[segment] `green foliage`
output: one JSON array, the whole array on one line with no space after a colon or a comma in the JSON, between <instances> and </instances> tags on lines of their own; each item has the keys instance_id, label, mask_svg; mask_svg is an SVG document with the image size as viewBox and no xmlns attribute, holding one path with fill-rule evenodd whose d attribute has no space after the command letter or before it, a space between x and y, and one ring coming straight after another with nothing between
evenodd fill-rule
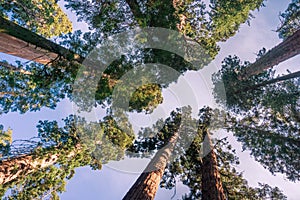
<instances>
[{"instance_id":1,"label":"green foliage","mask_svg":"<svg viewBox=\"0 0 300 200\"><path fill-rule=\"evenodd\" d=\"M252 76L245 80L239 80L238 76L241 71L250 65L250 62L244 62L243 64L237 56L227 56L222 62L221 68L218 72L213 74L212 79L214 85L213 94L217 102L217 103L235 111L240 111L238 110L246 111L259 104L260 99L264 94L262 88L254 88L250 87L270 79L275 75L270 71L266 71L256 76Z\"/></svg>"},{"instance_id":2,"label":"green foliage","mask_svg":"<svg viewBox=\"0 0 300 200\"><path fill-rule=\"evenodd\" d=\"M274 188L271 187L267 184L265 184L259 183L260 188L256 188L256 190L258 193L258 195L257 195L259 199L271 199L285 200L288 198L283 194L282 193L278 187L274 187Z\"/></svg>"},{"instance_id":3,"label":"green foliage","mask_svg":"<svg viewBox=\"0 0 300 200\"><path fill-rule=\"evenodd\" d=\"M57 36L68 33L72 31L72 24L65 13L64 13L55 0L17 0L11 1L13 0L0 0L0 15L7 17L12 21L14 21L22 26L31 30L46 37L50 37Z\"/></svg>"},{"instance_id":4,"label":"green foliage","mask_svg":"<svg viewBox=\"0 0 300 200\"><path fill-rule=\"evenodd\" d=\"M177 130L178 132L180 127L182 123L185 124L182 119L190 119L191 109L190 107L185 108L185 107L171 112L169 117L165 120L161 119L156 122L150 129L150 127L144 128L139 132L138 137L134 142L132 146L129 147L127 151L127 155L131 157L149 157L158 150L168 143L169 140Z\"/></svg>"},{"instance_id":5,"label":"green foliage","mask_svg":"<svg viewBox=\"0 0 300 200\"><path fill-rule=\"evenodd\" d=\"M285 39L290 36L298 30L299 30L300 26L300 1L298 0L292 0L285 12L280 14L281 23L279 27L278 27L276 31L279 33L279 37L283 39Z\"/></svg>"},{"instance_id":6,"label":"green foliage","mask_svg":"<svg viewBox=\"0 0 300 200\"><path fill-rule=\"evenodd\" d=\"M250 64L244 64L235 56L233 57L229 56L223 61L221 70L213 75L213 81L215 85L214 92L217 102L224 106L231 111L230 115L237 117L229 119L227 124L239 141L243 144L243 148L251 151L251 155L273 174L276 173L282 173L286 175L288 179L293 181L300 180L297 172L300 168L295 160L299 151L299 144L298 130L300 126L299 114L299 100L300 94L299 77L292 79L272 82L275 78L275 70L266 71L261 74L249 77L247 80L238 80L238 73ZM263 55L264 51L260 51L259 56ZM225 88L225 95L223 92Z\"/></svg>"},{"instance_id":7,"label":"green foliage","mask_svg":"<svg viewBox=\"0 0 300 200\"><path fill-rule=\"evenodd\" d=\"M190 191L188 194L183 195L182 199L201 199L201 185L203 184L201 179L202 159L202 154L203 152L201 148L203 140L203 132L216 121L211 119L218 119L223 113L217 110L213 110L205 106L204 108L200 109L199 116L198 132L192 143L186 151L179 153L181 154L175 153L177 157L174 161L168 165L161 182L161 187L168 189L170 189L174 187L176 183L176 178L182 181L183 184L189 187ZM238 158L235 154L235 149L233 149L226 137L218 140L214 140L214 150L217 156L217 164L225 194L228 199L266 199L272 197L275 199L287 199L277 187L273 188L267 185L261 185L261 188L253 188L248 185L247 181L243 178L242 173L238 172L234 167L239 164Z\"/></svg>"},{"instance_id":8,"label":"green foliage","mask_svg":"<svg viewBox=\"0 0 300 200\"><path fill-rule=\"evenodd\" d=\"M300 121L295 120L293 116L288 113L283 114L267 109L259 111L255 109L252 114L248 114L240 120L233 122L231 130L233 130L234 134L243 145L243 149L250 150L255 160L262 164L267 169L273 174L278 173L285 174L288 179L292 181L300 180L299 173L297 173L300 169L298 163L297 157L299 157L300 147L300 140L299 133Z\"/></svg>"},{"instance_id":9,"label":"green foliage","mask_svg":"<svg viewBox=\"0 0 300 200\"><path fill-rule=\"evenodd\" d=\"M133 93L129 103L130 108L128 109L132 110L136 110L139 112L144 111L145 109L146 113L151 112L160 104L164 101L163 100L161 88L159 85L155 84L147 84L140 87Z\"/></svg>"},{"instance_id":10,"label":"green foliage","mask_svg":"<svg viewBox=\"0 0 300 200\"><path fill-rule=\"evenodd\" d=\"M217 73L213 74L212 80L214 84L214 96L218 104L225 106L228 109L237 113L246 112L252 109L261 107L270 108L281 113L284 113L287 107L293 107L298 104L297 102L300 96L299 77L297 78L287 80L270 82L275 79L275 71L271 69L258 75L252 76L245 80L239 80L238 77L241 71L249 66L249 62L242 63L237 56L229 56L223 60L221 69ZM264 53L260 52L260 56Z\"/></svg>"},{"instance_id":11,"label":"green foliage","mask_svg":"<svg viewBox=\"0 0 300 200\"><path fill-rule=\"evenodd\" d=\"M17 61L17 66L10 65L5 62L1 62L0 67L1 87L2 89L0 95L0 114L4 113L20 111L18 112L23 113L29 111L39 111L43 106L54 109L59 101L64 98L67 94L70 95L71 91L71 84L75 77L78 67L78 66L68 63L63 60L60 60L52 63L52 67L35 63L24 65Z\"/></svg>"},{"instance_id":12,"label":"green foliage","mask_svg":"<svg viewBox=\"0 0 300 200\"><path fill-rule=\"evenodd\" d=\"M42 144L36 148L31 155L36 159L40 158L44 158L48 155L57 155L58 159L55 164L45 168L41 168L36 170L31 173L22 172L14 181L4 184L1 189L1 194L4 195L6 190L10 189L10 193L6 194L4 199L40 199L44 198L59 199L58 193L65 192L66 181L73 177L76 168L88 165L94 170L101 169L102 165L112 160L121 160L124 156L124 150L132 144L134 137L133 133L128 125L129 129L125 131L119 128L115 120L111 117L107 116L104 120L99 123L93 122L88 122L84 119L72 115L64 120L65 125L60 127L57 121L40 121L37 126L39 135ZM119 123L129 123L124 120Z\"/></svg>"},{"instance_id":13,"label":"green foliage","mask_svg":"<svg viewBox=\"0 0 300 200\"><path fill-rule=\"evenodd\" d=\"M241 24L247 21L251 11L259 8L262 4L264 0L248 1L242 1L232 2L220 0L211 2L210 6L212 10L207 9L203 2L189 0L189 1L126 1L94 1L84 2L67 0L67 8L75 11L79 21L84 21L88 23L91 29L97 30L94 34L99 36L100 40L109 35L122 32L137 26L144 27L161 27L173 30L178 30L182 35L199 44L205 49L207 54L213 59L219 50L219 48L216 43L219 41L224 41L235 34ZM207 64L211 60L203 61ZM102 34L100 36L97 32Z\"/></svg>"},{"instance_id":14,"label":"green foliage","mask_svg":"<svg viewBox=\"0 0 300 200\"><path fill-rule=\"evenodd\" d=\"M0 159L3 156L7 155L10 149L10 146L12 142L12 130L10 128L6 131L3 130L3 125L0 125Z\"/></svg>"},{"instance_id":15,"label":"green foliage","mask_svg":"<svg viewBox=\"0 0 300 200\"><path fill-rule=\"evenodd\" d=\"M212 11L210 13L210 17L212 21L211 27L212 27L213 38L214 38L218 41L224 41L235 34L238 30L241 24L248 22L253 17L250 12L256 9L259 9L263 4L264 0L252 0L238 1L216 0L211 0L211 6Z\"/></svg>"},{"instance_id":16,"label":"green foliage","mask_svg":"<svg viewBox=\"0 0 300 200\"><path fill-rule=\"evenodd\" d=\"M99 1L95 0L89 1L77 1L65 0L66 4L66 8L75 11L78 21L84 21L89 24L91 29L95 28L99 30L103 34L109 34L118 33L128 29L128 25L132 25L131 16L128 9L125 5L125 1L117 1L115 0L111 1L103 0Z\"/></svg>"}]
</instances>

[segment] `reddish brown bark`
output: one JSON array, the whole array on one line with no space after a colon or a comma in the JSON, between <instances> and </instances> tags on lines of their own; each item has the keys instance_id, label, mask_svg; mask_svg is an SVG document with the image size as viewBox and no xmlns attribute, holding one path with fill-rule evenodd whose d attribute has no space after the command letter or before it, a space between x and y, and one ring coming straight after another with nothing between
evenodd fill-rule
<instances>
[{"instance_id":1,"label":"reddish brown bark","mask_svg":"<svg viewBox=\"0 0 300 200\"><path fill-rule=\"evenodd\" d=\"M208 133L205 131L203 131L203 138L207 138L203 144L203 149L205 157L202 160L202 166L201 170L202 176L202 183L201 187L202 195L202 200L224 200L226 199L221 181L220 175L218 171L217 164L217 160L215 152L213 151L213 147Z\"/></svg>"},{"instance_id":2,"label":"reddish brown bark","mask_svg":"<svg viewBox=\"0 0 300 200\"><path fill-rule=\"evenodd\" d=\"M15 158L3 161L1 161L0 172L0 184L4 184L9 182L13 180L22 175L26 175L40 168L44 168L52 165L57 161L58 157L57 155L50 155L45 158L41 159L35 159L30 155L24 155L26 156L22 156Z\"/></svg>"},{"instance_id":3,"label":"reddish brown bark","mask_svg":"<svg viewBox=\"0 0 300 200\"><path fill-rule=\"evenodd\" d=\"M255 75L260 73L267 69L268 69L282 62L299 54L300 52L300 30L299 30L278 45L273 48L255 62L247 67L242 73L239 78L240 80L245 79L246 79L252 75Z\"/></svg>"},{"instance_id":4,"label":"reddish brown bark","mask_svg":"<svg viewBox=\"0 0 300 200\"><path fill-rule=\"evenodd\" d=\"M235 94L239 94L243 92L246 92L251 90L255 90L261 87L266 86L270 84L273 84L278 82L287 80L300 77L300 71L299 71L292 73L275 78L255 85L249 86L247 86L243 88L242 89L235 92L233 93Z\"/></svg>"},{"instance_id":5,"label":"reddish brown bark","mask_svg":"<svg viewBox=\"0 0 300 200\"><path fill-rule=\"evenodd\" d=\"M16 24L0 16L0 52L16 56L27 60L31 60L42 64L46 64L50 62L59 56L63 57L70 61L76 61L82 63L84 58L65 48L32 32L31 31Z\"/></svg>"},{"instance_id":6,"label":"reddish brown bark","mask_svg":"<svg viewBox=\"0 0 300 200\"><path fill-rule=\"evenodd\" d=\"M70 152L66 155L63 155L59 153L52 154L51 152L45 152L45 155L36 157L37 156L31 155L24 155L0 161L0 184L4 184L12 181L21 176L25 176L39 169L42 169L50 166L56 163L61 156L65 156L68 158L70 158L74 156L80 148L78 145L75 150Z\"/></svg>"},{"instance_id":7,"label":"reddish brown bark","mask_svg":"<svg viewBox=\"0 0 300 200\"><path fill-rule=\"evenodd\" d=\"M139 177L124 197L123 200L153 200L157 191L161 179L168 161L169 160L176 142L178 138L178 132L176 132L170 139L168 143L165 147L158 151L154 157L150 162L144 171Z\"/></svg>"}]
</instances>

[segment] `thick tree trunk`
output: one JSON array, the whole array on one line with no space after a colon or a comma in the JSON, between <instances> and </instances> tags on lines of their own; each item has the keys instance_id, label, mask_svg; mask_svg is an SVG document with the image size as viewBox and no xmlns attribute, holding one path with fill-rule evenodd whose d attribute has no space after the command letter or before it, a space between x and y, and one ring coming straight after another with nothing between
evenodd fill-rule
<instances>
[{"instance_id":1,"label":"thick tree trunk","mask_svg":"<svg viewBox=\"0 0 300 200\"><path fill-rule=\"evenodd\" d=\"M174 147L179 135L176 131L173 136L170 139L168 143L165 147L158 151L154 157L150 162L144 171L139 177L124 197L123 200L153 200L157 191L166 166L168 161L169 160L172 153Z\"/></svg>"},{"instance_id":2,"label":"thick tree trunk","mask_svg":"<svg viewBox=\"0 0 300 200\"><path fill-rule=\"evenodd\" d=\"M205 156L202 160L202 166L201 170L202 174L202 190L201 188L202 194L202 200L224 200L226 199L221 181L220 175L217 168L217 160L215 152L213 151L213 147L208 133L205 131L203 131L203 138L207 138L203 144L203 152Z\"/></svg>"},{"instance_id":3,"label":"thick tree trunk","mask_svg":"<svg viewBox=\"0 0 300 200\"><path fill-rule=\"evenodd\" d=\"M6 19L0 16L0 52L16 56L24 59L34 61L43 64L49 63L55 59L59 56L63 57L70 61L76 61L82 63L84 58L55 43L48 40L43 37Z\"/></svg>"},{"instance_id":4,"label":"thick tree trunk","mask_svg":"<svg viewBox=\"0 0 300 200\"><path fill-rule=\"evenodd\" d=\"M45 152L45 154L46 155L37 157L33 155L24 155L0 161L0 184L4 184L12 181L16 179L21 176L25 176L37 170L45 168L55 164L61 156L65 156L68 158L70 158L74 156L80 148L79 145L74 151L68 152L70 153L66 155L58 154L60 153L51 154L51 152Z\"/></svg>"},{"instance_id":5,"label":"thick tree trunk","mask_svg":"<svg viewBox=\"0 0 300 200\"><path fill-rule=\"evenodd\" d=\"M255 75L260 73L267 69L268 69L282 62L299 54L300 52L300 30L299 30L278 45L273 48L255 62L247 67L241 74L239 78L240 80L245 79L246 79L252 75Z\"/></svg>"},{"instance_id":6,"label":"thick tree trunk","mask_svg":"<svg viewBox=\"0 0 300 200\"><path fill-rule=\"evenodd\" d=\"M255 90L261 87L266 86L270 84L272 84L282 81L288 80L294 78L300 77L300 71L299 71L292 73L275 78L271 80L265 81L259 84L244 87L242 90L239 90L233 93L238 94L240 94L242 92L246 92L251 90Z\"/></svg>"}]
</instances>

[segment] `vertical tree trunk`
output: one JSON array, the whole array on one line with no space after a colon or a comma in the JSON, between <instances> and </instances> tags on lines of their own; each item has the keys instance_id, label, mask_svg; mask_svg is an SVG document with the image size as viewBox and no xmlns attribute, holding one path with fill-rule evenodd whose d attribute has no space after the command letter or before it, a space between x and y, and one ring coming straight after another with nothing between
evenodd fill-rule
<instances>
[{"instance_id":1,"label":"vertical tree trunk","mask_svg":"<svg viewBox=\"0 0 300 200\"><path fill-rule=\"evenodd\" d=\"M70 61L76 61L82 63L84 58L53 42L44 38L35 33L31 32L31 31L16 24L0 16L0 52L16 56L27 60L31 60L42 64L46 64L50 62L59 56L61 56Z\"/></svg>"},{"instance_id":2,"label":"vertical tree trunk","mask_svg":"<svg viewBox=\"0 0 300 200\"><path fill-rule=\"evenodd\" d=\"M158 151L154 157L147 166L143 173L142 173L124 197L123 200L153 200L157 191L166 166L168 161L169 160L172 153L174 147L179 135L176 131L173 136L170 139L168 143L165 147Z\"/></svg>"},{"instance_id":3,"label":"vertical tree trunk","mask_svg":"<svg viewBox=\"0 0 300 200\"><path fill-rule=\"evenodd\" d=\"M239 78L240 79L247 79L249 76L258 74L282 62L299 54L300 52L300 28L299 30L275 47L268 51L265 55L260 58L255 62L247 67L241 74Z\"/></svg>"},{"instance_id":4,"label":"vertical tree trunk","mask_svg":"<svg viewBox=\"0 0 300 200\"><path fill-rule=\"evenodd\" d=\"M202 200L224 200L226 199L221 181L220 175L217 168L217 160L215 152L213 151L213 147L211 141L211 140L207 131L203 131L203 138L207 137L207 140L204 140L203 145L203 152L205 157L202 160L202 166L201 170L202 174L202 190L201 188L202 194Z\"/></svg>"}]
</instances>

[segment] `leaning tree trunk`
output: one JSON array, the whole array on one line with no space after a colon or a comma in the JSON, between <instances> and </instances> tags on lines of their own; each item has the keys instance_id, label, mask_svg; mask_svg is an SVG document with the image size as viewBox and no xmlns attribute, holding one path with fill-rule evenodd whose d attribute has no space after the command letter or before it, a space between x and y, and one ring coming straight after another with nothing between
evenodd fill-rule
<instances>
[{"instance_id":1,"label":"leaning tree trunk","mask_svg":"<svg viewBox=\"0 0 300 200\"><path fill-rule=\"evenodd\" d=\"M76 61L82 63L84 58L65 48L51 41L46 39L43 37L6 19L0 16L0 52L1 52L22 58L28 60L34 61L43 64L49 63L54 60L59 56L63 57L70 61Z\"/></svg>"},{"instance_id":2,"label":"leaning tree trunk","mask_svg":"<svg viewBox=\"0 0 300 200\"><path fill-rule=\"evenodd\" d=\"M285 75L269 80L265 81L261 83L250 86L247 86L243 88L240 90L234 92L234 94L239 94L243 92L246 92L251 90L255 90L261 87L266 86L270 84L273 84L278 82L287 80L300 77L300 71L299 71Z\"/></svg>"},{"instance_id":3,"label":"leaning tree trunk","mask_svg":"<svg viewBox=\"0 0 300 200\"><path fill-rule=\"evenodd\" d=\"M255 75L261 73L265 70L277 65L282 62L299 54L300 52L300 28L299 30L282 42L281 43L270 50L264 55L255 62L247 67L241 74L239 78L240 79L246 79L252 75Z\"/></svg>"},{"instance_id":4,"label":"leaning tree trunk","mask_svg":"<svg viewBox=\"0 0 300 200\"><path fill-rule=\"evenodd\" d=\"M85 57L79 55L43 37L6 19L0 16L0 52L8 54L22 58L27 60L34 61L41 64L48 64L55 60L59 57L61 57L71 62L83 63ZM110 82L115 84L116 80L110 77L110 75L103 73L103 77L108 78ZM1 62L0 64L4 65L4 67L13 68L17 69L15 66L11 65ZM28 74L29 73L21 70L23 72Z\"/></svg>"},{"instance_id":5,"label":"leaning tree trunk","mask_svg":"<svg viewBox=\"0 0 300 200\"><path fill-rule=\"evenodd\" d=\"M16 179L21 176L25 176L37 170L45 168L55 164L62 156L65 156L66 158L70 158L76 155L80 150L80 146L76 146L75 150L71 151L67 154L55 153L51 153L51 151L45 151L45 153L41 156L37 156L33 154L25 155L17 156L19 157L10 158L3 160L0 161L0 184L2 185L10 182Z\"/></svg>"},{"instance_id":6,"label":"leaning tree trunk","mask_svg":"<svg viewBox=\"0 0 300 200\"><path fill-rule=\"evenodd\" d=\"M124 197L123 200L153 200L157 191L166 166L168 161L169 160L176 142L180 133L176 132L173 135L170 139L168 143L165 147L158 151L154 157L147 166L143 173L142 173Z\"/></svg>"},{"instance_id":7,"label":"leaning tree trunk","mask_svg":"<svg viewBox=\"0 0 300 200\"><path fill-rule=\"evenodd\" d=\"M207 131L203 131L203 138L206 138L203 143L203 152L204 156L202 160L202 169L201 167L202 179L201 189L202 195L202 200L224 200L226 199L221 181L220 175L217 168L217 160L216 155L213 149L212 143L209 135Z\"/></svg>"}]
</instances>

